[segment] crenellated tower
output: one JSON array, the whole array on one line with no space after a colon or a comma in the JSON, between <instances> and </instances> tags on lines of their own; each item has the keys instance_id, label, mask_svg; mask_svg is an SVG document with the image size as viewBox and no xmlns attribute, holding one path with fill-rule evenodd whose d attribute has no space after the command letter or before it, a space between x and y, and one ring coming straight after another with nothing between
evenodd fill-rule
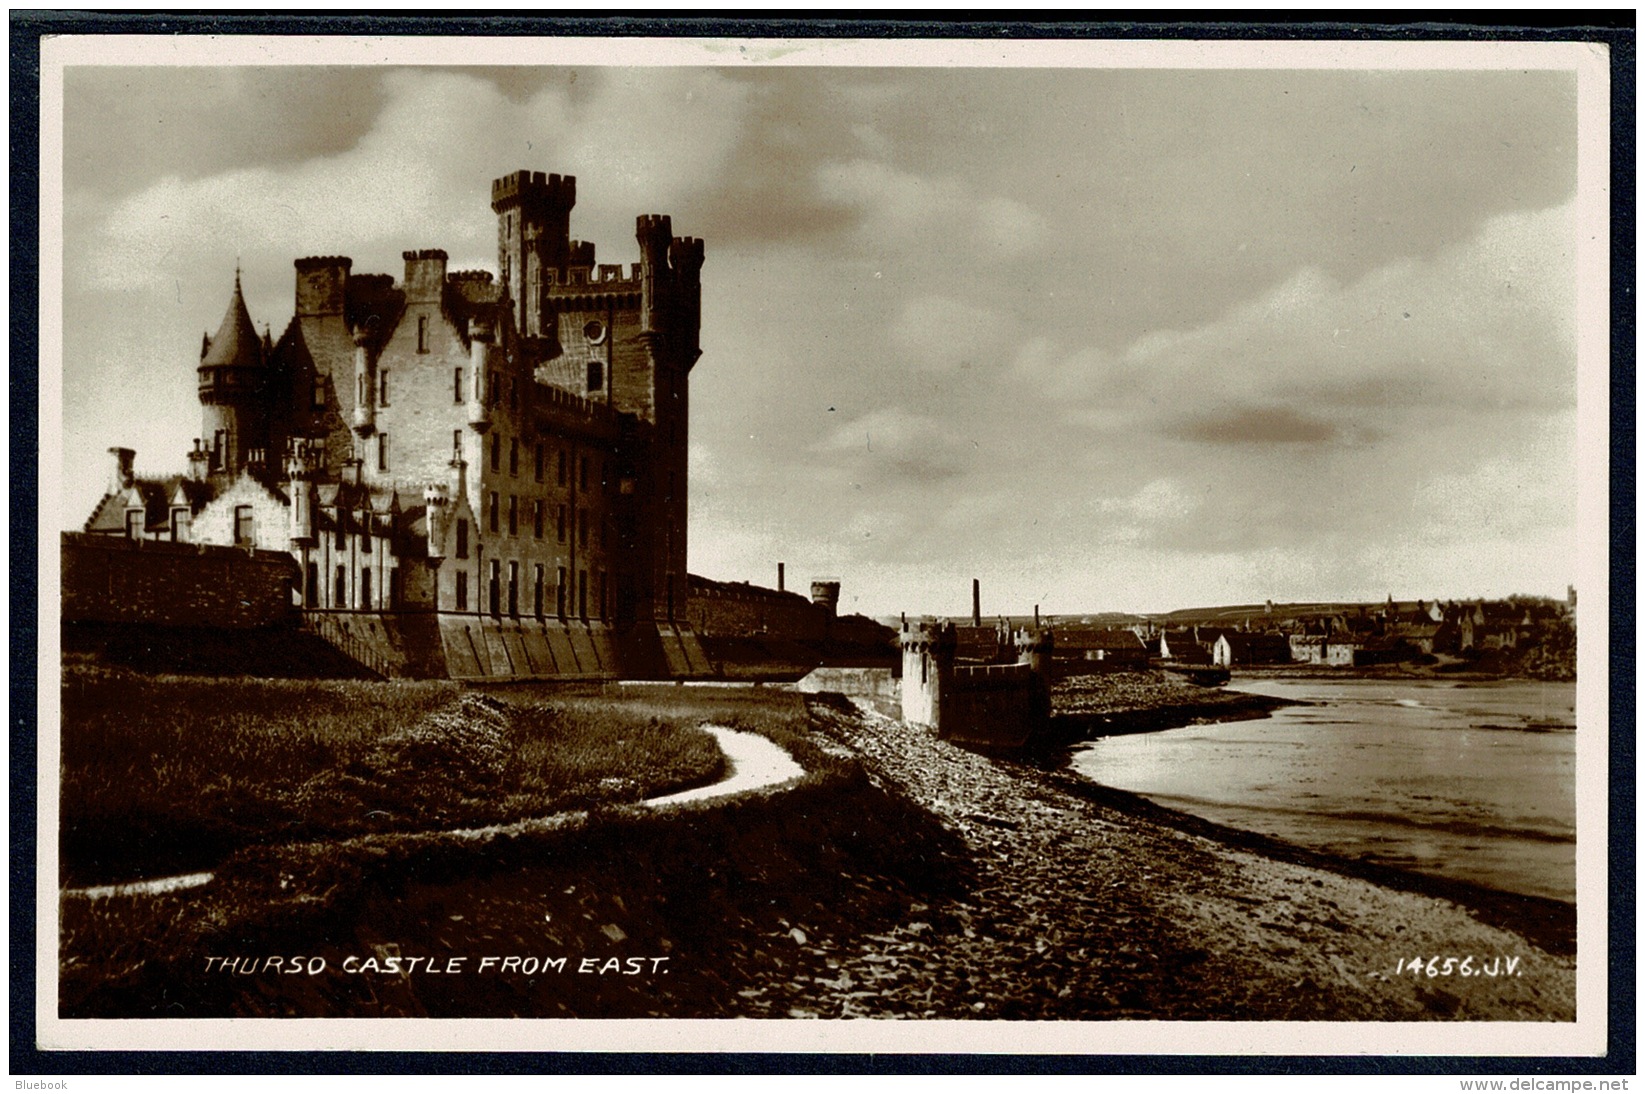
<instances>
[{"instance_id":1,"label":"crenellated tower","mask_svg":"<svg viewBox=\"0 0 1645 1094\"><path fill-rule=\"evenodd\" d=\"M556 333L553 312L547 301L548 271L564 271L570 258L569 218L576 199L576 177L520 170L492 182L492 207L498 218L498 259L502 282L514 302L513 322L523 340L553 340Z\"/></svg>"}]
</instances>

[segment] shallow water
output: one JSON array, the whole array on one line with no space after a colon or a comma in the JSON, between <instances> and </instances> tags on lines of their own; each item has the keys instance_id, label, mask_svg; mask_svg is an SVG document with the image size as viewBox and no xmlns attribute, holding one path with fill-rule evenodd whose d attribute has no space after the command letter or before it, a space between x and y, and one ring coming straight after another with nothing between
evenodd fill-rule
<instances>
[{"instance_id":1,"label":"shallow water","mask_svg":"<svg viewBox=\"0 0 1645 1094\"><path fill-rule=\"evenodd\" d=\"M1236 679L1231 688L1318 704L1283 708L1268 718L1103 739L1075 752L1073 769L1106 785L1137 792L1171 808L1345 857L1358 857L1520 893L1575 900L1575 686L1571 683L1257 679Z\"/></svg>"}]
</instances>

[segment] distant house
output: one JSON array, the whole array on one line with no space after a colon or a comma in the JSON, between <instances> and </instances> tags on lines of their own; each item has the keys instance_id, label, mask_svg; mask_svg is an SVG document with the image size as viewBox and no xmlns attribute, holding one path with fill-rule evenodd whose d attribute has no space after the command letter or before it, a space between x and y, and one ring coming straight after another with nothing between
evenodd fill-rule
<instances>
[{"instance_id":1,"label":"distant house","mask_svg":"<svg viewBox=\"0 0 1645 1094\"><path fill-rule=\"evenodd\" d=\"M1091 662L1108 671L1146 668L1149 658L1149 649L1132 630L1075 626L1063 626L1056 631L1055 650L1057 658L1085 662L1088 669Z\"/></svg>"},{"instance_id":2,"label":"distant house","mask_svg":"<svg viewBox=\"0 0 1645 1094\"><path fill-rule=\"evenodd\" d=\"M1227 667L1233 666L1286 663L1292 659L1292 648L1286 636L1266 633L1231 631L1223 631L1212 644L1211 656L1214 664Z\"/></svg>"},{"instance_id":3,"label":"distant house","mask_svg":"<svg viewBox=\"0 0 1645 1094\"><path fill-rule=\"evenodd\" d=\"M1166 630L1160 635L1160 656L1162 660L1193 664L1210 664L1212 655L1205 645L1201 643L1196 632L1189 630Z\"/></svg>"},{"instance_id":4,"label":"distant house","mask_svg":"<svg viewBox=\"0 0 1645 1094\"><path fill-rule=\"evenodd\" d=\"M1441 638L1445 625L1439 623L1426 622L1422 623L1403 623L1391 629L1390 635L1399 639L1424 654L1434 654L1438 648L1442 648Z\"/></svg>"}]
</instances>

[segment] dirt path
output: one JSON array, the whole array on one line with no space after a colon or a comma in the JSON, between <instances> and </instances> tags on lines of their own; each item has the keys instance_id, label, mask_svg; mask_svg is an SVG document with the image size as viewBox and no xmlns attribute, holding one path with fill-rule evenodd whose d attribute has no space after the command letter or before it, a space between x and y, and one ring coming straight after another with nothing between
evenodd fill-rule
<instances>
[{"instance_id":1,"label":"dirt path","mask_svg":"<svg viewBox=\"0 0 1645 1094\"><path fill-rule=\"evenodd\" d=\"M646 800L642 804L652 808L670 805L714 799L780 784L804 776L804 769L780 747L764 737L720 726L704 724L701 728L713 734L726 758L727 773L723 779L710 785Z\"/></svg>"}]
</instances>

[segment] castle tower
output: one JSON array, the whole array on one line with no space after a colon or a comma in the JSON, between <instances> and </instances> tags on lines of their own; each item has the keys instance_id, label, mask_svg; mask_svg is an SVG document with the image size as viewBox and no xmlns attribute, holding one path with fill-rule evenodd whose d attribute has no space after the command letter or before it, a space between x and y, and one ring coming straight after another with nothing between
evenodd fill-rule
<instances>
[{"instance_id":1,"label":"castle tower","mask_svg":"<svg viewBox=\"0 0 1645 1094\"><path fill-rule=\"evenodd\" d=\"M909 624L904 620L900 634L902 657L902 718L907 722L935 727L940 725L944 693L951 684L957 647L957 633L950 623Z\"/></svg>"},{"instance_id":2,"label":"castle tower","mask_svg":"<svg viewBox=\"0 0 1645 1094\"><path fill-rule=\"evenodd\" d=\"M837 614L840 587L840 582L836 580L818 580L811 583L811 599L814 604L825 609L831 619Z\"/></svg>"},{"instance_id":3,"label":"castle tower","mask_svg":"<svg viewBox=\"0 0 1645 1094\"><path fill-rule=\"evenodd\" d=\"M209 469L213 476L233 477L242 469L251 450L268 448L268 409L265 404L266 371L262 343L245 306L237 270L231 300L216 335L204 339L198 373L204 435L210 456Z\"/></svg>"},{"instance_id":4,"label":"castle tower","mask_svg":"<svg viewBox=\"0 0 1645 1094\"><path fill-rule=\"evenodd\" d=\"M492 182L492 207L498 218L498 260L503 282L514 302L514 325L523 339L556 339L555 320L546 300L547 270L564 270L570 254L569 215L575 203L576 177L520 170Z\"/></svg>"},{"instance_id":5,"label":"castle tower","mask_svg":"<svg viewBox=\"0 0 1645 1094\"><path fill-rule=\"evenodd\" d=\"M1051 672L1054 647L1054 634L1049 628L1037 629L1021 628L1014 634L1014 642L1018 663L1029 665L1037 675L1049 680Z\"/></svg>"},{"instance_id":6,"label":"castle tower","mask_svg":"<svg viewBox=\"0 0 1645 1094\"><path fill-rule=\"evenodd\" d=\"M683 614L687 565L687 456L689 445L689 374L700 354L700 272L704 259L703 243L695 237L673 238L670 217L644 214L636 219L636 237L641 253L640 328L636 337L644 353L640 384L629 382L612 392L612 406L641 422L634 526L640 531L634 579L637 616L665 620Z\"/></svg>"}]
</instances>

